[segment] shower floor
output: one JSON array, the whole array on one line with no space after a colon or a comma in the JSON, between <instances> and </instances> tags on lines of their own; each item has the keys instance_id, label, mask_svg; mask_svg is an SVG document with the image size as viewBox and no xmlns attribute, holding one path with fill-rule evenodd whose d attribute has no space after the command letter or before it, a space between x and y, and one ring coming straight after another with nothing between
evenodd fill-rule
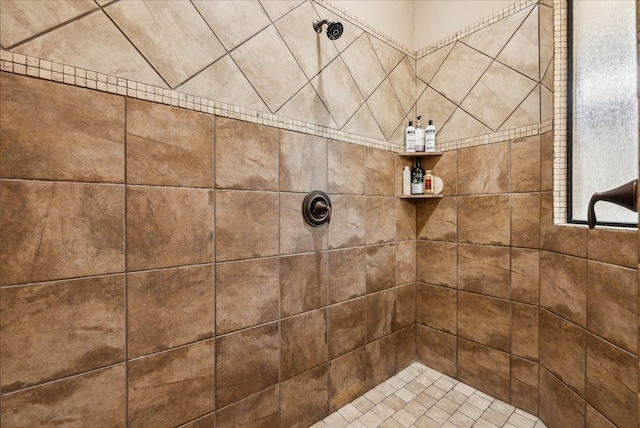
<instances>
[{"instance_id":1,"label":"shower floor","mask_svg":"<svg viewBox=\"0 0 640 428\"><path fill-rule=\"evenodd\" d=\"M419 363L414 363L404 370L315 424L310 428L377 428L467 428L471 427L486 428L502 427L507 428L541 428L546 427L538 418L511 405L489 396L467 385Z\"/></svg>"}]
</instances>

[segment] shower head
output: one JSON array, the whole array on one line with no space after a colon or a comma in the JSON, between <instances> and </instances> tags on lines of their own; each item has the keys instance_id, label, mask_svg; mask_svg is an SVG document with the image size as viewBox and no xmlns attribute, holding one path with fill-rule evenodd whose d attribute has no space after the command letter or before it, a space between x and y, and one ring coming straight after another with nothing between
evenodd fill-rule
<instances>
[{"instance_id":1,"label":"shower head","mask_svg":"<svg viewBox=\"0 0 640 428\"><path fill-rule=\"evenodd\" d=\"M342 35L343 31L343 25L338 21L330 21L323 19L322 21L318 20L313 20L313 26L314 30L318 33L322 33L322 26L327 23L327 37L331 40L336 40Z\"/></svg>"}]
</instances>

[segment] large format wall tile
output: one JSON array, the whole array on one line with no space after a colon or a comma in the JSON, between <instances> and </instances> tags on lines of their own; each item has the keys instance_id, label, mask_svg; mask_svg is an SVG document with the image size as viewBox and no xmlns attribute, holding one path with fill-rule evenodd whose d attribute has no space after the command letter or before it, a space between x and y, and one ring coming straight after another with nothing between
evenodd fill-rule
<instances>
[{"instance_id":1,"label":"large format wall tile","mask_svg":"<svg viewBox=\"0 0 640 428\"><path fill-rule=\"evenodd\" d=\"M321 73L311 80L311 83L328 110L338 127L342 128L359 108L365 102L355 82L351 76L341 57L338 57L327 66Z\"/></svg>"},{"instance_id":2,"label":"large format wall tile","mask_svg":"<svg viewBox=\"0 0 640 428\"><path fill-rule=\"evenodd\" d=\"M213 190L130 186L127 190L127 260L129 270L136 270L176 266L198 263L210 263L214 261L213 246L214 229L213 225L214 197Z\"/></svg>"},{"instance_id":3,"label":"large format wall tile","mask_svg":"<svg viewBox=\"0 0 640 428\"><path fill-rule=\"evenodd\" d=\"M442 241L456 241L458 229L457 220L457 198L445 197L445 198L424 202L417 204L417 216L416 225L418 237L424 239Z\"/></svg>"},{"instance_id":4,"label":"large format wall tile","mask_svg":"<svg viewBox=\"0 0 640 428\"><path fill-rule=\"evenodd\" d=\"M220 408L274 385L278 383L279 375L279 357L280 353L279 338L279 327L277 322L216 338L216 407Z\"/></svg>"},{"instance_id":5,"label":"large format wall tile","mask_svg":"<svg viewBox=\"0 0 640 428\"><path fill-rule=\"evenodd\" d=\"M329 307L328 310L327 332L328 340L328 353L330 360L365 345L366 333L366 298L360 298Z\"/></svg>"},{"instance_id":6,"label":"large format wall tile","mask_svg":"<svg viewBox=\"0 0 640 428\"><path fill-rule=\"evenodd\" d=\"M458 302L456 290L446 287L435 286L427 284L418 283L416 295L416 322L438 330L457 335L458 315Z\"/></svg>"},{"instance_id":7,"label":"large format wall tile","mask_svg":"<svg viewBox=\"0 0 640 428\"><path fill-rule=\"evenodd\" d=\"M240 426L245 426L249 427L254 426L277 426L279 422L279 404L280 402L279 387L275 386L258 393L219 410L215 416L215 426L222 428L234 428Z\"/></svg>"},{"instance_id":8,"label":"large format wall tile","mask_svg":"<svg viewBox=\"0 0 640 428\"><path fill-rule=\"evenodd\" d=\"M459 106L493 130L498 130L511 113L519 106L535 86L536 82L497 62L493 62Z\"/></svg>"},{"instance_id":9,"label":"large format wall tile","mask_svg":"<svg viewBox=\"0 0 640 428\"><path fill-rule=\"evenodd\" d=\"M44 34L40 37L26 42L13 50L18 53L59 63L78 67L161 87L168 87L165 82L145 59L127 39L103 11L97 11L78 20L74 20L69 23Z\"/></svg>"},{"instance_id":10,"label":"large format wall tile","mask_svg":"<svg viewBox=\"0 0 640 428\"><path fill-rule=\"evenodd\" d=\"M213 2L201 0L196 0L192 2L204 19L215 32L217 36L228 52L270 24L270 20L261 6L259 2ZM242 21L242 25L237 24Z\"/></svg>"},{"instance_id":11,"label":"large format wall tile","mask_svg":"<svg viewBox=\"0 0 640 428\"><path fill-rule=\"evenodd\" d=\"M328 254L328 270L331 273L328 278L328 303L332 304L362 296L366 293L366 254L364 246L350 249L331 251Z\"/></svg>"},{"instance_id":12,"label":"large format wall tile","mask_svg":"<svg viewBox=\"0 0 640 428\"><path fill-rule=\"evenodd\" d=\"M429 328L419 324L416 327L416 354L419 361L436 370L453 377L457 376L458 370L457 339L455 335L452 335Z\"/></svg>"},{"instance_id":13,"label":"large format wall tile","mask_svg":"<svg viewBox=\"0 0 640 428\"><path fill-rule=\"evenodd\" d=\"M506 352L510 352L510 305L508 301L500 299L463 292L458 292L458 318L457 327L459 336L490 347L496 349Z\"/></svg>"},{"instance_id":14,"label":"large format wall tile","mask_svg":"<svg viewBox=\"0 0 640 428\"><path fill-rule=\"evenodd\" d=\"M587 327L590 332L597 334L630 352L637 353L638 347L638 275L638 271L589 261L587 267L588 271L587 280Z\"/></svg>"},{"instance_id":15,"label":"large format wall tile","mask_svg":"<svg viewBox=\"0 0 640 428\"><path fill-rule=\"evenodd\" d=\"M525 20L501 51L496 59L506 65L532 79L539 80L539 64L541 60L539 52L540 48L539 37L539 26L540 30L544 25L539 25L538 18L538 8L534 7Z\"/></svg>"},{"instance_id":16,"label":"large format wall tile","mask_svg":"<svg viewBox=\"0 0 640 428\"><path fill-rule=\"evenodd\" d=\"M215 183L217 188L245 189L258 190L278 190L279 186L278 157L278 143L279 133L277 129L255 124L220 117L216 117L215 122Z\"/></svg>"},{"instance_id":17,"label":"large format wall tile","mask_svg":"<svg viewBox=\"0 0 640 428\"><path fill-rule=\"evenodd\" d=\"M540 368L540 397L545 397L540 402L540 407L539 411L540 417L548 426L557 427L577 427L584 426L585 420L585 402L581 397L560 381L552 374L543 368Z\"/></svg>"},{"instance_id":18,"label":"large format wall tile","mask_svg":"<svg viewBox=\"0 0 640 428\"><path fill-rule=\"evenodd\" d=\"M124 271L123 223L124 209L123 186L40 182L5 181L1 184L0 197L0 227L3 232L3 242L0 248L0 284L12 284L117 272Z\"/></svg>"},{"instance_id":19,"label":"large format wall tile","mask_svg":"<svg viewBox=\"0 0 640 428\"><path fill-rule=\"evenodd\" d=\"M458 42L454 46L442 64L433 78L430 82L430 86L456 104L460 104L465 97L478 80L487 69L491 63L491 58Z\"/></svg>"},{"instance_id":20,"label":"large format wall tile","mask_svg":"<svg viewBox=\"0 0 640 428\"><path fill-rule=\"evenodd\" d=\"M638 398L636 393L638 376L638 358L592 335L587 335L586 369L586 398L588 402L620 428L633 428L637 426L638 408Z\"/></svg>"},{"instance_id":21,"label":"large format wall tile","mask_svg":"<svg viewBox=\"0 0 640 428\"><path fill-rule=\"evenodd\" d=\"M367 148L365 160L365 191L367 195L386 196L394 196L396 175L395 164L395 154L388 151L372 148Z\"/></svg>"},{"instance_id":22,"label":"large format wall tile","mask_svg":"<svg viewBox=\"0 0 640 428\"><path fill-rule=\"evenodd\" d=\"M6 48L56 26L94 9L98 6L90 0L82 0L74 2L58 1L36 2L12 1L4 1L0 6L0 45Z\"/></svg>"},{"instance_id":23,"label":"large format wall tile","mask_svg":"<svg viewBox=\"0 0 640 428\"><path fill-rule=\"evenodd\" d=\"M583 396L585 391L585 331L545 310L540 310L540 363L569 386Z\"/></svg>"},{"instance_id":24,"label":"large format wall tile","mask_svg":"<svg viewBox=\"0 0 640 428\"><path fill-rule=\"evenodd\" d=\"M416 252L415 241L411 240L412 241L403 241L397 243L396 252L396 285L401 285L415 282L416 278Z\"/></svg>"},{"instance_id":25,"label":"large format wall tile","mask_svg":"<svg viewBox=\"0 0 640 428\"><path fill-rule=\"evenodd\" d=\"M511 192L532 192L540 190L541 158L541 141L540 136L535 136L511 141Z\"/></svg>"},{"instance_id":26,"label":"large format wall tile","mask_svg":"<svg viewBox=\"0 0 640 428\"><path fill-rule=\"evenodd\" d=\"M328 140L328 192L338 194L350 194L363 195L365 187L365 154L366 148L359 145L332 140Z\"/></svg>"},{"instance_id":27,"label":"large format wall tile","mask_svg":"<svg viewBox=\"0 0 640 428\"><path fill-rule=\"evenodd\" d=\"M458 340L458 375L460 380L502 401L508 402L510 395L510 360L509 355L494 349L461 339Z\"/></svg>"},{"instance_id":28,"label":"large format wall tile","mask_svg":"<svg viewBox=\"0 0 640 428\"><path fill-rule=\"evenodd\" d=\"M309 254L302 254L280 258L280 279L281 299L280 312L283 317L292 315L327 306L328 258L327 253L316 252Z\"/></svg>"},{"instance_id":29,"label":"large format wall tile","mask_svg":"<svg viewBox=\"0 0 640 428\"><path fill-rule=\"evenodd\" d=\"M127 182L131 184L142 184L205 187L213 187L213 118L203 113L190 112L186 110L159 104L130 99L127 103L127 119L126 123L127 139Z\"/></svg>"},{"instance_id":30,"label":"large format wall tile","mask_svg":"<svg viewBox=\"0 0 640 428\"><path fill-rule=\"evenodd\" d=\"M460 244L458 247L458 288L468 291L503 298L509 298L510 292L510 252L508 247L479 246L473 245Z\"/></svg>"},{"instance_id":31,"label":"large format wall tile","mask_svg":"<svg viewBox=\"0 0 640 428\"><path fill-rule=\"evenodd\" d=\"M365 347L367 358L367 372L368 388L370 389L381 383L392 376L396 371L396 339L395 335L388 335L381 339L370 343Z\"/></svg>"},{"instance_id":32,"label":"large format wall tile","mask_svg":"<svg viewBox=\"0 0 640 428\"><path fill-rule=\"evenodd\" d=\"M17 178L109 182L124 182L124 125L123 121L124 103L123 99L114 95L3 73L0 76L0 107L3 113L0 117L0 176L4 178Z\"/></svg>"},{"instance_id":33,"label":"large format wall tile","mask_svg":"<svg viewBox=\"0 0 640 428\"><path fill-rule=\"evenodd\" d=\"M516 247L539 248L540 236L540 219L539 215L540 209L540 193L515 193L511 195L511 245Z\"/></svg>"},{"instance_id":34,"label":"large format wall tile","mask_svg":"<svg viewBox=\"0 0 640 428\"><path fill-rule=\"evenodd\" d=\"M145 58L172 88L183 82L197 72L223 55L226 51L194 6L170 2L158 2L142 0L134 2L119 2L103 9Z\"/></svg>"},{"instance_id":35,"label":"large format wall tile","mask_svg":"<svg viewBox=\"0 0 640 428\"><path fill-rule=\"evenodd\" d=\"M366 285L368 293L376 292L396 286L396 244L384 244L380 245L370 246L366 247Z\"/></svg>"},{"instance_id":36,"label":"large format wall tile","mask_svg":"<svg viewBox=\"0 0 640 428\"><path fill-rule=\"evenodd\" d=\"M397 287L396 292L396 331L413 325L416 321L416 283L406 285Z\"/></svg>"},{"instance_id":37,"label":"large format wall tile","mask_svg":"<svg viewBox=\"0 0 640 428\"><path fill-rule=\"evenodd\" d=\"M349 71L360 91L360 92L365 99L369 98L374 91L382 82L385 78L386 74L380 62L377 57L373 47L369 40L369 38L366 34L362 34L359 38L346 49L341 55Z\"/></svg>"},{"instance_id":38,"label":"large format wall tile","mask_svg":"<svg viewBox=\"0 0 640 428\"><path fill-rule=\"evenodd\" d=\"M511 354L518 356L534 361L538 361L539 349L538 343L539 341L539 324L538 307L512 302L511 305Z\"/></svg>"},{"instance_id":39,"label":"large format wall tile","mask_svg":"<svg viewBox=\"0 0 640 428\"><path fill-rule=\"evenodd\" d=\"M511 404L532 414L538 414L539 375L539 365L523 359L512 357L511 360Z\"/></svg>"},{"instance_id":40,"label":"large format wall tile","mask_svg":"<svg viewBox=\"0 0 640 428\"><path fill-rule=\"evenodd\" d=\"M215 270L213 265L202 265L174 269L128 274L127 279L127 311L128 323L127 327L128 353L129 358L135 357L208 338L214 335L214 319L215 299L214 290Z\"/></svg>"},{"instance_id":41,"label":"large format wall tile","mask_svg":"<svg viewBox=\"0 0 640 428\"><path fill-rule=\"evenodd\" d=\"M335 224L334 213L335 215L335 209L332 202L331 222L318 227L309 225L302 214L302 206L306 194L302 193L286 193L282 192L279 199L280 203L280 254L289 254L316 251L327 249L329 236L329 226ZM267 213L264 217L268 222L275 214L270 211L277 211L277 206L265 208L264 212Z\"/></svg>"},{"instance_id":42,"label":"large format wall tile","mask_svg":"<svg viewBox=\"0 0 640 428\"><path fill-rule=\"evenodd\" d=\"M215 294L216 309L215 313L216 323L216 334L222 334L276 320L279 316L280 292L279 272L280 264L278 258L267 258L225 263L218 263L216 267Z\"/></svg>"},{"instance_id":43,"label":"large format wall tile","mask_svg":"<svg viewBox=\"0 0 640 428\"><path fill-rule=\"evenodd\" d=\"M277 216L273 213L278 211L278 194L269 192L220 191L216 191L216 218L215 222L216 232L216 261L224 261L257 257L277 255L279 250L279 226ZM270 213L266 222L258 222L253 218L258 213Z\"/></svg>"},{"instance_id":44,"label":"large format wall tile","mask_svg":"<svg viewBox=\"0 0 640 428\"><path fill-rule=\"evenodd\" d=\"M324 363L328 360L327 329L326 310L317 310L290 318L281 321L280 355L281 365L281 380L285 380L304 372L309 369Z\"/></svg>"},{"instance_id":45,"label":"large format wall tile","mask_svg":"<svg viewBox=\"0 0 640 428\"><path fill-rule=\"evenodd\" d=\"M2 332L0 339L0 372L2 389L5 393L124 361L124 275L118 275L29 286L0 289L0 299L3 303L0 312L0 328Z\"/></svg>"},{"instance_id":46,"label":"large format wall tile","mask_svg":"<svg viewBox=\"0 0 640 428\"><path fill-rule=\"evenodd\" d=\"M279 169L280 191L303 192L309 192L315 190L327 191L327 168L328 160L327 139L290 131L281 130L279 134Z\"/></svg>"},{"instance_id":47,"label":"large format wall tile","mask_svg":"<svg viewBox=\"0 0 640 428\"><path fill-rule=\"evenodd\" d=\"M272 112L277 111L288 99L302 88L307 83L307 79L295 58L280 36L275 27L270 26L259 33L231 52L231 56ZM273 82L279 82L279 85L274 85Z\"/></svg>"},{"instance_id":48,"label":"large format wall tile","mask_svg":"<svg viewBox=\"0 0 640 428\"><path fill-rule=\"evenodd\" d=\"M107 368L78 376L68 378L38 387L3 396L2 401L2 417L1 422L3 426L41 426L44 421L52 425L75 425L79 426L94 425L121 427L126 425L126 412L125 387L126 377L124 364Z\"/></svg>"},{"instance_id":49,"label":"large format wall tile","mask_svg":"<svg viewBox=\"0 0 640 428\"><path fill-rule=\"evenodd\" d=\"M416 244L416 249L417 259L416 263L417 267L417 280L435 285L441 285L456 288L458 280L457 276L458 256L458 245L454 243L447 243L432 241L424 241L418 240Z\"/></svg>"},{"instance_id":50,"label":"large format wall tile","mask_svg":"<svg viewBox=\"0 0 640 428\"><path fill-rule=\"evenodd\" d=\"M328 366L325 364L317 368L308 372L281 383L280 407L281 411L281 426L285 426L293 428L305 428L317 421L328 413Z\"/></svg>"},{"instance_id":51,"label":"large format wall tile","mask_svg":"<svg viewBox=\"0 0 640 428\"><path fill-rule=\"evenodd\" d=\"M366 244L377 244L396 240L396 199L388 197L366 197L365 235Z\"/></svg>"},{"instance_id":52,"label":"large format wall tile","mask_svg":"<svg viewBox=\"0 0 640 428\"><path fill-rule=\"evenodd\" d=\"M458 191L460 195L471 195L489 193L505 193L509 191L509 142L496 143L458 150Z\"/></svg>"},{"instance_id":53,"label":"large format wall tile","mask_svg":"<svg viewBox=\"0 0 640 428\"><path fill-rule=\"evenodd\" d=\"M364 220L366 213L366 197L342 196L338 196L330 195L332 203L332 215L330 224L327 225L328 230L329 248L332 249L365 245L365 225Z\"/></svg>"},{"instance_id":54,"label":"large format wall tile","mask_svg":"<svg viewBox=\"0 0 640 428\"><path fill-rule=\"evenodd\" d=\"M463 242L477 244L498 245L509 245L511 236L510 201L509 195L492 195L488 196L473 196L459 197L457 207L458 241Z\"/></svg>"},{"instance_id":55,"label":"large format wall tile","mask_svg":"<svg viewBox=\"0 0 640 428\"><path fill-rule=\"evenodd\" d=\"M396 328L396 289L391 289L377 293L366 295L367 309L367 341L371 342L394 332Z\"/></svg>"},{"instance_id":56,"label":"large format wall tile","mask_svg":"<svg viewBox=\"0 0 640 428\"><path fill-rule=\"evenodd\" d=\"M511 248L511 293L510 297L512 300L537 305L539 301L540 286L539 285L539 272L540 268L539 257L540 250Z\"/></svg>"},{"instance_id":57,"label":"large format wall tile","mask_svg":"<svg viewBox=\"0 0 640 428\"><path fill-rule=\"evenodd\" d=\"M342 407L367 390L368 386L367 381L367 374L366 353L364 347L333 360L329 364L329 400L330 410L334 411Z\"/></svg>"},{"instance_id":58,"label":"large format wall tile","mask_svg":"<svg viewBox=\"0 0 640 428\"><path fill-rule=\"evenodd\" d=\"M586 259L577 258L548 252L541 252L540 259L540 302L541 306L583 327L586 325L586 291L587 285L586 280L587 270Z\"/></svg>"},{"instance_id":59,"label":"large format wall tile","mask_svg":"<svg viewBox=\"0 0 640 428\"><path fill-rule=\"evenodd\" d=\"M132 361L128 365L128 426L141 427L152 425L158 426L164 424L175 426L215 410L214 339L202 342Z\"/></svg>"}]
</instances>

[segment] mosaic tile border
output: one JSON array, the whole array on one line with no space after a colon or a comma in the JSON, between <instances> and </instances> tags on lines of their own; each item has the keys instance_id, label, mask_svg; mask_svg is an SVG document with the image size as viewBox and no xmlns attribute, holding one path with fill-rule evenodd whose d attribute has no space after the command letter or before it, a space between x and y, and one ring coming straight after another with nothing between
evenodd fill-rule
<instances>
[{"instance_id":1,"label":"mosaic tile border","mask_svg":"<svg viewBox=\"0 0 640 428\"><path fill-rule=\"evenodd\" d=\"M553 118L555 125L553 143L553 190L554 194L553 209L554 224L567 224L567 211L568 207L567 188L567 99L567 55L568 51L567 42L567 0L554 0L553 10L554 22L554 84L553 103L554 109Z\"/></svg>"},{"instance_id":2,"label":"mosaic tile border","mask_svg":"<svg viewBox=\"0 0 640 428\"><path fill-rule=\"evenodd\" d=\"M416 59L419 59L445 46L471 34L513 14L534 5L538 4L540 0L521 0L518 2L514 3L490 16L483 19L433 44L421 49L416 52Z\"/></svg>"},{"instance_id":3,"label":"mosaic tile border","mask_svg":"<svg viewBox=\"0 0 640 428\"><path fill-rule=\"evenodd\" d=\"M0 49L0 70L3 71L115 94L187 109L244 121L317 136L395 152L404 152L404 146L390 142L357 135L326 127L212 100L115 76L27 56ZM445 151L493 143L541 134L552 128L552 120L543 123L439 144L439 151Z\"/></svg>"}]
</instances>

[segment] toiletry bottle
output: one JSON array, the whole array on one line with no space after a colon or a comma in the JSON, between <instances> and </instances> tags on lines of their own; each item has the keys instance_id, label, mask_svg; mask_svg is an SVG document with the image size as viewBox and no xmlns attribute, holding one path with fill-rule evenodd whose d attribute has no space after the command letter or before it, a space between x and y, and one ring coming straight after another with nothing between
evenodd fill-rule
<instances>
[{"instance_id":1,"label":"toiletry bottle","mask_svg":"<svg viewBox=\"0 0 640 428\"><path fill-rule=\"evenodd\" d=\"M405 140L406 146L405 148L406 152L415 152L415 129L413 126L413 122L409 120L409 124L406 130Z\"/></svg>"},{"instance_id":2,"label":"toiletry bottle","mask_svg":"<svg viewBox=\"0 0 640 428\"><path fill-rule=\"evenodd\" d=\"M413 167L412 175L411 194L416 195L420 195L424 194L424 171L421 166L419 159L418 159L414 168Z\"/></svg>"},{"instance_id":3,"label":"toiletry bottle","mask_svg":"<svg viewBox=\"0 0 640 428\"><path fill-rule=\"evenodd\" d=\"M412 194L411 193L411 172L409 168L409 166L405 166L402 173L402 193L404 196Z\"/></svg>"},{"instance_id":4,"label":"toiletry bottle","mask_svg":"<svg viewBox=\"0 0 640 428\"><path fill-rule=\"evenodd\" d=\"M434 195L433 180L432 170L427 170L424 176L424 194L427 195Z\"/></svg>"},{"instance_id":5,"label":"toiletry bottle","mask_svg":"<svg viewBox=\"0 0 640 428\"><path fill-rule=\"evenodd\" d=\"M424 152L425 150L425 132L424 128L421 127L421 123L420 122L421 116L417 116L417 126L415 129L415 151L418 152Z\"/></svg>"},{"instance_id":6,"label":"toiletry bottle","mask_svg":"<svg viewBox=\"0 0 640 428\"><path fill-rule=\"evenodd\" d=\"M436 135L436 129L433 124L433 120L429 120L425 132L425 152L436 152L436 141L435 143Z\"/></svg>"}]
</instances>

